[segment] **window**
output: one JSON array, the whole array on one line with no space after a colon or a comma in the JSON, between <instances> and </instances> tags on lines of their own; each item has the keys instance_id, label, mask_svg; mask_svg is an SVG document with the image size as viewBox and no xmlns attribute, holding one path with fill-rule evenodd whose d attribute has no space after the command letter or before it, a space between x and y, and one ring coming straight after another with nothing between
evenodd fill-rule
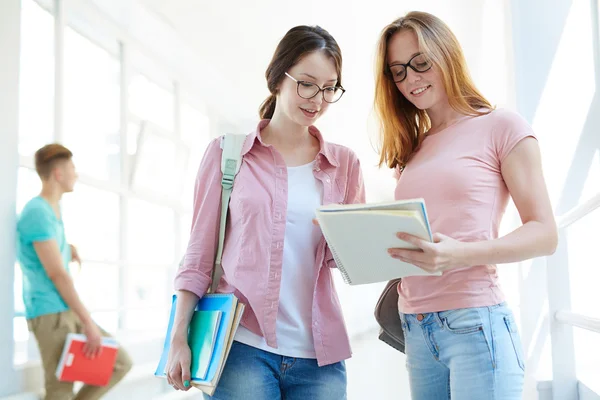
<instances>
[{"instance_id":1,"label":"window","mask_svg":"<svg viewBox=\"0 0 600 400\"><path fill-rule=\"evenodd\" d=\"M84 260L105 261L115 262L119 260L119 246L120 222L119 195L98 189L80 183L76 185L73 193L65 194L62 201L62 209L66 235L68 241L76 246L80 255Z\"/></svg>"},{"instance_id":2,"label":"window","mask_svg":"<svg viewBox=\"0 0 600 400\"><path fill-rule=\"evenodd\" d=\"M128 221L127 252L128 264L143 265L146 267L149 265L158 265L165 266L172 265L175 261L175 246L174 235L175 227L173 210L169 208L157 205L138 199L130 199L128 209Z\"/></svg>"},{"instance_id":3,"label":"window","mask_svg":"<svg viewBox=\"0 0 600 400\"><path fill-rule=\"evenodd\" d=\"M32 155L40 147L53 141L54 118L54 19L52 15L43 9L34 0L26 0L22 2L20 71L19 84L19 154L26 156Z\"/></svg>"},{"instance_id":4,"label":"window","mask_svg":"<svg viewBox=\"0 0 600 400\"><path fill-rule=\"evenodd\" d=\"M74 152L74 160L80 173L99 179L119 182L120 178L120 64L118 59L108 52L90 41L72 29L67 27L65 31L64 70L65 87L64 100L64 143Z\"/></svg>"},{"instance_id":5,"label":"window","mask_svg":"<svg viewBox=\"0 0 600 400\"><path fill-rule=\"evenodd\" d=\"M193 196L196 176L201 161L207 146L211 138L210 131L210 123L208 117L189 105L183 104L181 114L181 131L183 140L187 143L190 149L189 158L187 165L185 177L182 201L187 210L191 210L193 202Z\"/></svg>"},{"instance_id":6,"label":"window","mask_svg":"<svg viewBox=\"0 0 600 400\"><path fill-rule=\"evenodd\" d=\"M129 111L141 120L147 120L152 121L171 133L174 131L174 97L172 92L164 89L141 74L135 74L132 78L129 84Z\"/></svg>"},{"instance_id":7,"label":"window","mask_svg":"<svg viewBox=\"0 0 600 400\"><path fill-rule=\"evenodd\" d=\"M171 136L157 125L146 120L141 126L141 130L138 136L138 141L136 153L132 163L132 177L131 184L133 190L140 190L177 202L181 197L189 150L183 141Z\"/></svg>"},{"instance_id":8,"label":"window","mask_svg":"<svg viewBox=\"0 0 600 400\"><path fill-rule=\"evenodd\" d=\"M119 269L117 265L84 262L80 270L73 271L75 285L82 300L87 308L92 312L112 311L119 308Z\"/></svg>"}]
</instances>

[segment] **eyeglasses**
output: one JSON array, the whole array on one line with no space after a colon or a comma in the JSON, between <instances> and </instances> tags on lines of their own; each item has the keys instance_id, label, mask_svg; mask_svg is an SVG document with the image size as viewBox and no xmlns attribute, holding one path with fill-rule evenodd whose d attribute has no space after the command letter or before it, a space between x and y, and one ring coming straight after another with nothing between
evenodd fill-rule
<instances>
[{"instance_id":1,"label":"eyeglasses","mask_svg":"<svg viewBox=\"0 0 600 400\"><path fill-rule=\"evenodd\" d=\"M317 84L310 82L298 80L294 78L285 71L285 75L297 83L297 94L302 98L306 99L310 99L316 96L322 91L323 100L328 103L334 103L338 101L342 96L346 92L344 88L340 86L328 86L321 89Z\"/></svg>"},{"instance_id":2,"label":"eyeglasses","mask_svg":"<svg viewBox=\"0 0 600 400\"><path fill-rule=\"evenodd\" d=\"M398 63L389 66L389 72L393 81L396 83L399 83L405 80L407 76L407 68L409 67L416 72L421 73L428 71L433 65L430 59L428 59L423 53L418 53L411 58L406 64Z\"/></svg>"}]
</instances>

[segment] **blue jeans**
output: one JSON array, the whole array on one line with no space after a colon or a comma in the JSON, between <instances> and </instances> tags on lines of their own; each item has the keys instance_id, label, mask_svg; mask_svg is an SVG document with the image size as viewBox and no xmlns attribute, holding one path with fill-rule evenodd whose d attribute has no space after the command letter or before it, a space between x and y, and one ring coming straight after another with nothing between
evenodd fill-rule
<instances>
[{"instance_id":1,"label":"blue jeans","mask_svg":"<svg viewBox=\"0 0 600 400\"><path fill-rule=\"evenodd\" d=\"M319 367L316 360L281 356L234 341L220 380L213 396L204 395L204 399L221 400L242 400L246 399L259 400L345 400L347 384L345 362L341 362Z\"/></svg>"},{"instance_id":2,"label":"blue jeans","mask_svg":"<svg viewBox=\"0 0 600 400\"><path fill-rule=\"evenodd\" d=\"M459 400L521 400L524 375L524 367L522 346L513 315L510 309L504 303L488 307L459 309L425 314L400 314L406 341L406 364L409 375L412 400L442 400L446 399Z\"/></svg>"}]
</instances>

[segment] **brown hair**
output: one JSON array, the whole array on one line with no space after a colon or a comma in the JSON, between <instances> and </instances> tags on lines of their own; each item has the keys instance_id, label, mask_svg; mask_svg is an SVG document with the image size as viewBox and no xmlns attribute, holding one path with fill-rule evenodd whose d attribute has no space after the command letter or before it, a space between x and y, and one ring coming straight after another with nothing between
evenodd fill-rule
<instances>
[{"instance_id":1,"label":"brown hair","mask_svg":"<svg viewBox=\"0 0 600 400\"><path fill-rule=\"evenodd\" d=\"M261 119L271 119L275 110L277 92L280 82L284 79L285 73L305 56L316 51L323 51L333 59L338 77L338 85L341 85L342 56L340 48L334 38L324 29L318 26L310 26L300 25L289 30L279 43L268 67L265 74L270 95L260 106L259 113Z\"/></svg>"},{"instance_id":2,"label":"brown hair","mask_svg":"<svg viewBox=\"0 0 600 400\"><path fill-rule=\"evenodd\" d=\"M53 170L59 162L70 160L73 155L71 151L65 147L56 143L49 144L37 150L35 154L35 167L38 174L42 179L48 179L50 176Z\"/></svg>"},{"instance_id":3,"label":"brown hair","mask_svg":"<svg viewBox=\"0 0 600 400\"><path fill-rule=\"evenodd\" d=\"M375 109L379 119L381 135L381 147L380 166L385 163L390 168L405 165L417 150L431 124L428 116L425 110L420 110L404 97L390 78L387 63L388 44L393 35L403 30L411 30L416 34L421 51L427 55L441 74L450 105L454 110L465 115L473 116L486 114L493 110L493 106L476 88L470 76L462 49L456 37L442 20L428 13L413 11L396 20L384 28L379 39L376 60Z\"/></svg>"}]
</instances>

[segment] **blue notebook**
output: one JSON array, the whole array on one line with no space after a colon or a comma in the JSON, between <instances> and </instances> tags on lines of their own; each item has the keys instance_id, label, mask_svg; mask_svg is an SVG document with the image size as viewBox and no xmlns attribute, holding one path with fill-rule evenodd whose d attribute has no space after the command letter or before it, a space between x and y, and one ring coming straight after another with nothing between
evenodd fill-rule
<instances>
[{"instance_id":1,"label":"blue notebook","mask_svg":"<svg viewBox=\"0 0 600 400\"><path fill-rule=\"evenodd\" d=\"M199 300L194 315L190 324L189 339L192 352L191 378L193 384L206 385L210 386L214 384L215 378L218 380L230 348L232 339L237 327L243 306L234 294L208 294ZM165 372L170 346L170 339L175 316L177 298L174 294L166 336L161 357L154 376L166 378ZM194 354L194 349L198 349L199 344L203 343L200 347L204 347L204 341L212 342L212 352L209 357L203 360ZM210 339L205 337L194 337L194 328L198 325L205 325L200 331L210 335ZM215 332L209 331L212 323ZM214 319L218 315L218 320Z\"/></svg>"}]
</instances>

